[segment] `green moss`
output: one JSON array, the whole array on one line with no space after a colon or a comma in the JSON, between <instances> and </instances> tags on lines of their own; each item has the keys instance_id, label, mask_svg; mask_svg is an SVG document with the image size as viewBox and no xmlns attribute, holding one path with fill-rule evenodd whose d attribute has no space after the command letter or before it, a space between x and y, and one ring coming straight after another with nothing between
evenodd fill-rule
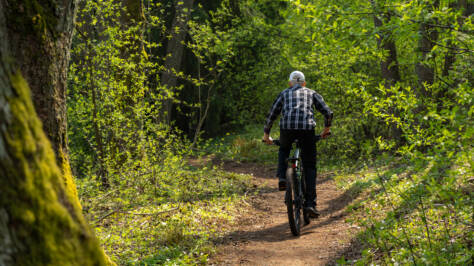
<instances>
[{"instance_id":1,"label":"green moss","mask_svg":"<svg viewBox=\"0 0 474 266\"><path fill-rule=\"evenodd\" d=\"M77 192L71 188L74 184L68 167L63 167L64 175L58 168L52 148L42 129L41 124L35 113L31 99L28 85L19 72L10 77L11 82L15 95L6 99L10 107L11 119L3 133L9 160L2 160L0 164L9 178L0 178L0 185L2 192L0 203L6 209L10 219L10 224L14 224L14 232L19 250L15 257L17 265L106 265L110 263L100 247L98 242L82 215L77 198Z\"/></svg>"},{"instance_id":2,"label":"green moss","mask_svg":"<svg viewBox=\"0 0 474 266\"><path fill-rule=\"evenodd\" d=\"M74 204L77 209L82 209L81 205L78 198L78 194L76 186L70 167L69 161L66 155L63 154L62 149L59 149L62 165L61 164L62 175L66 190L66 195L67 195L70 202Z\"/></svg>"}]
</instances>

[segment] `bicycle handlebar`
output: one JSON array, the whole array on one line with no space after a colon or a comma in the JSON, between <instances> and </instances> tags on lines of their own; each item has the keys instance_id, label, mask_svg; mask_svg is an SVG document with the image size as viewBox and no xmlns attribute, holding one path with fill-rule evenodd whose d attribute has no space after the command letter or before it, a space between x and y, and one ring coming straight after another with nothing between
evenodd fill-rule
<instances>
[{"instance_id":1,"label":"bicycle handlebar","mask_svg":"<svg viewBox=\"0 0 474 266\"><path fill-rule=\"evenodd\" d=\"M279 139L275 139L271 142L273 142L273 145L280 146L280 142L281 143ZM323 139L321 135L315 135L316 140L315 141L317 142L321 140L322 139ZM329 136L332 134L330 133L327 135ZM262 142L265 142L263 139Z\"/></svg>"}]
</instances>

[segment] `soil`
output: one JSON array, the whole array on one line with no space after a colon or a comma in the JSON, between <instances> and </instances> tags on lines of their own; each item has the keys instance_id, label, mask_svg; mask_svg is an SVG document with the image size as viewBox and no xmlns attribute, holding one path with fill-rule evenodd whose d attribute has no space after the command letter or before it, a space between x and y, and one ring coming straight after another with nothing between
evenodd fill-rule
<instances>
[{"instance_id":1,"label":"soil","mask_svg":"<svg viewBox=\"0 0 474 266\"><path fill-rule=\"evenodd\" d=\"M360 254L360 245L354 237L358 228L346 222L347 214L345 208L353 199L349 193L337 188L329 173L317 177L317 207L321 214L319 218L312 220L310 224L303 227L301 235L297 237L293 236L289 227L286 209L284 202L284 192L277 191L277 182L274 169L256 164L248 163L224 162L222 167L227 171L254 175L254 183L260 187L259 193L246 200L248 210L243 211L236 224L234 231L216 240L218 251L210 260L210 265L335 265L337 260L343 256L347 259L355 260Z\"/></svg>"}]
</instances>

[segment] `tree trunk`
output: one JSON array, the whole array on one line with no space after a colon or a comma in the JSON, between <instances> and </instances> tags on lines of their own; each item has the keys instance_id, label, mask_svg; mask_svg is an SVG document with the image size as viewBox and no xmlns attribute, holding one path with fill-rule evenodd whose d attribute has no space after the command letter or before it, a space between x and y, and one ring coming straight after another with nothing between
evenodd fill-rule
<instances>
[{"instance_id":1,"label":"tree trunk","mask_svg":"<svg viewBox=\"0 0 474 266\"><path fill-rule=\"evenodd\" d=\"M93 106L92 111L92 120L97 148L97 160L98 168L97 175L101 182L102 188L106 189L110 187L110 184L108 179L104 161L105 155L105 151L102 138L102 135L99 123L98 116L99 110L97 100L96 86L94 82L93 67L93 63L90 59L89 64L90 86L92 102ZM92 58L92 55L89 55L89 58Z\"/></svg>"},{"instance_id":2,"label":"tree trunk","mask_svg":"<svg viewBox=\"0 0 474 266\"><path fill-rule=\"evenodd\" d=\"M141 0L122 0L122 4L125 10L121 16L121 23L125 30L130 27L135 26L139 23L145 21L145 16L143 10L143 4ZM129 58L136 62L140 62L140 56L143 56L145 52L143 43L142 39L144 30L143 25L139 30L138 37L132 40L131 44L123 48L127 48L121 53L123 57L128 59L132 54L132 58Z\"/></svg>"},{"instance_id":3,"label":"tree trunk","mask_svg":"<svg viewBox=\"0 0 474 266\"><path fill-rule=\"evenodd\" d=\"M379 49L383 50L388 52L388 56L383 59L380 63L380 65L382 76L387 82L386 85L391 86L400 80L400 75L398 62L397 58L397 54L396 45L394 40L390 32L379 31L377 38L377 45ZM374 11L374 24L377 30L384 26L383 25L383 20L378 17L378 13L375 1L371 1ZM390 21L391 17L391 14L387 12L383 12L381 16L382 16L385 21Z\"/></svg>"},{"instance_id":4,"label":"tree trunk","mask_svg":"<svg viewBox=\"0 0 474 266\"><path fill-rule=\"evenodd\" d=\"M450 4L450 7L454 9L462 9L463 11L463 16L459 18L458 22L461 26L463 23L464 17L468 17L472 14L474 10L472 10L474 6L474 4L471 4L467 3L467 0L459 0ZM456 59L454 49L449 49L448 53L445 56L442 75L445 77L449 76L449 71L453 69L452 68L454 64ZM455 48L452 41L449 41L447 45L448 47L452 47Z\"/></svg>"},{"instance_id":5,"label":"tree trunk","mask_svg":"<svg viewBox=\"0 0 474 266\"><path fill-rule=\"evenodd\" d=\"M62 1L60 5L55 1L14 1L2 0L5 10L7 37L9 44L15 44L10 46L10 51L23 76L28 83L32 93L34 106L39 117L43 124L43 128L52 143L58 162L62 164L62 158L67 159L68 150L67 145L66 92L66 78L69 60L69 53L72 37L76 3L72 0Z\"/></svg>"},{"instance_id":6,"label":"tree trunk","mask_svg":"<svg viewBox=\"0 0 474 266\"><path fill-rule=\"evenodd\" d=\"M28 2L0 0L0 178L0 265L108 265L107 259L92 231L88 226L82 214L75 189L68 181L72 181L71 171L60 171L56 162L53 147L44 133L33 104L28 83L20 73L23 69L34 86L38 86L35 101L46 122L44 127L52 133L50 137L53 141L64 170L64 165L67 161L64 153L67 148L65 136L65 108L64 104L65 80L69 41L57 29L72 30L73 13L68 13L71 17L63 16L62 12L68 12L74 9L74 1L62 1L63 5L56 5L54 1L40 4L35 1ZM51 104L49 111L45 106L46 103ZM54 128L64 131L54 133Z\"/></svg>"},{"instance_id":7,"label":"tree trunk","mask_svg":"<svg viewBox=\"0 0 474 266\"><path fill-rule=\"evenodd\" d=\"M416 72L418 76L418 81L420 90L419 91L420 96L431 96L427 86L434 84L435 72L434 68L427 63L428 56L433 48L438 37L438 32L434 27L430 25L430 22L431 21L420 23L419 35L420 33L419 48L421 55L420 62L417 63L416 67ZM433 5L436 9L439 5L439 1L434 1Z\"/></svg>"},{"instance_id":8,"label":"tree trunk","mask_svg":"<svg viewBox=\"0 0 474 266\"><path fill-rule=\"evenodd\" d=\"M416 71L418 76L418 80L420 87L422 95L428 96L428 92L425 85L430 85L434 83L434 75L435 75L433 67L428 65L427 63L422 61L427 60L427 56L431 51L434 45L434 41L436 40L438 35L436 31L433 27L428 25L428 23L421 23L419 33L420 31L420 35L419 48L421 52L421 62L417 63L416 67Z\"/></svg>"},{"instance_id":9,"label":"tree trunk","mask_svg":"<svg viewBox=\"0 0 474 266\"><path fill-rule=\"evenodd\" d=\"M167 87L167 89L173 94L173 89L177 84L177 80L176 73L179 73L182 60L184 47L183 43L185 39L188 17L194 2L194 0L184 0L182 1L178 1L175 8L176 12L172 24L170 31L172 35L171 39L168 41L166 58L164 66L166 71L162 73L161 82L162 85ZM163 104L162 109L162 116L163 122L169 124L171 121L172 99L166 99Z\"/></svg>"},{"instance_id":10,"label":"tree trunk","mask_svg":"<svg viewBox=\"0 0 474 266\"><path fill-rule=\"evenodd\" d=\"M144 19L143 6L142 0L122 0L122 4L126 9L126 14L122 14L122 21L124 24L128 24L132 22L133 19L136 22L143 21Z\"/></svg>"},{"instance_id":11,"label":"tree trunk","mask_svg":"<svg viewBox=\"0 0 474 266\"><path fill-rule=\"evenodd\" d=\"M370 0L374 12L374 16L373 16L375 28L378 30L378 36L376 36L378 49L388 52L388 56L382 59L380 63L380 67L383 78L385 82L384 84L387 89L391 87L401 80L398 62L396 45L391 32L383 29L382 28L384 24L384 20L388 22L391 18L390 12L384 11L380 12L375 1L376 0ZM395 124L390 124L390 135L395 139L399 141L401 140L402 132ZM388 110L392 114L396 114L396 110L392 107Z\"/></svg>"},{"instance_id":12,"label":"tree trunk","mask_svg":"<svg viewBox=\"0 0 474 266\"><path fill-rule=\"evenodd\" d=\"M198 123L195 130L193 141L190 147L194 147L197 143L199 137L201 133L201 129L208 115L209 109L211 105L212 96L211 92L216 84L215 81L217 81L219 78L222 72L221 71L218 75L214 70L214 84L210 85L207 91L206 105L204 111L202 107L201 94L201 88L202 87L198 86L199 94L199 116ZM200 80L201 76L200 73L200 69L198 69L198 77ZM198 68L200 68L200 63L198 63ZM198 59L198 62L200 62L200 59Z\"/></svg>"}]
</instances>

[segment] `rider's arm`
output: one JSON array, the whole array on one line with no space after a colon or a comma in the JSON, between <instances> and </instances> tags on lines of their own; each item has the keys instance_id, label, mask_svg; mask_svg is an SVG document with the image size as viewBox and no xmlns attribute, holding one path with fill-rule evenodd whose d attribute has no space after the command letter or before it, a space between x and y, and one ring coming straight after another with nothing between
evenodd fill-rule
<instances>
[{"instance_id":1,"label":"rider's arm","mask_svg":"<svg viewBox=\"0 0 474 266\"><path fill-rule=\"evenodd\" d=\"M333 117L333 113L332 111L327 105L324 101L322 96L315 92L313 95L314 104L317 110L321 113L322 113L325 118L325 127L328 128L331 126L332 119Z\"/></svg>"},{"instance_id":2,"label":"rider's arm","mask_svg":"<svg viewBox=\"0 0 474 266\"><path fill-rule=\"evenodd\" d=\"M264 127L264 133L269 134L271 130L272 125L274 121L280 113L282 108L283 103L282 99L282 95L281 92L274 102L267 116Z\"/></svg>"}]
</instances>

